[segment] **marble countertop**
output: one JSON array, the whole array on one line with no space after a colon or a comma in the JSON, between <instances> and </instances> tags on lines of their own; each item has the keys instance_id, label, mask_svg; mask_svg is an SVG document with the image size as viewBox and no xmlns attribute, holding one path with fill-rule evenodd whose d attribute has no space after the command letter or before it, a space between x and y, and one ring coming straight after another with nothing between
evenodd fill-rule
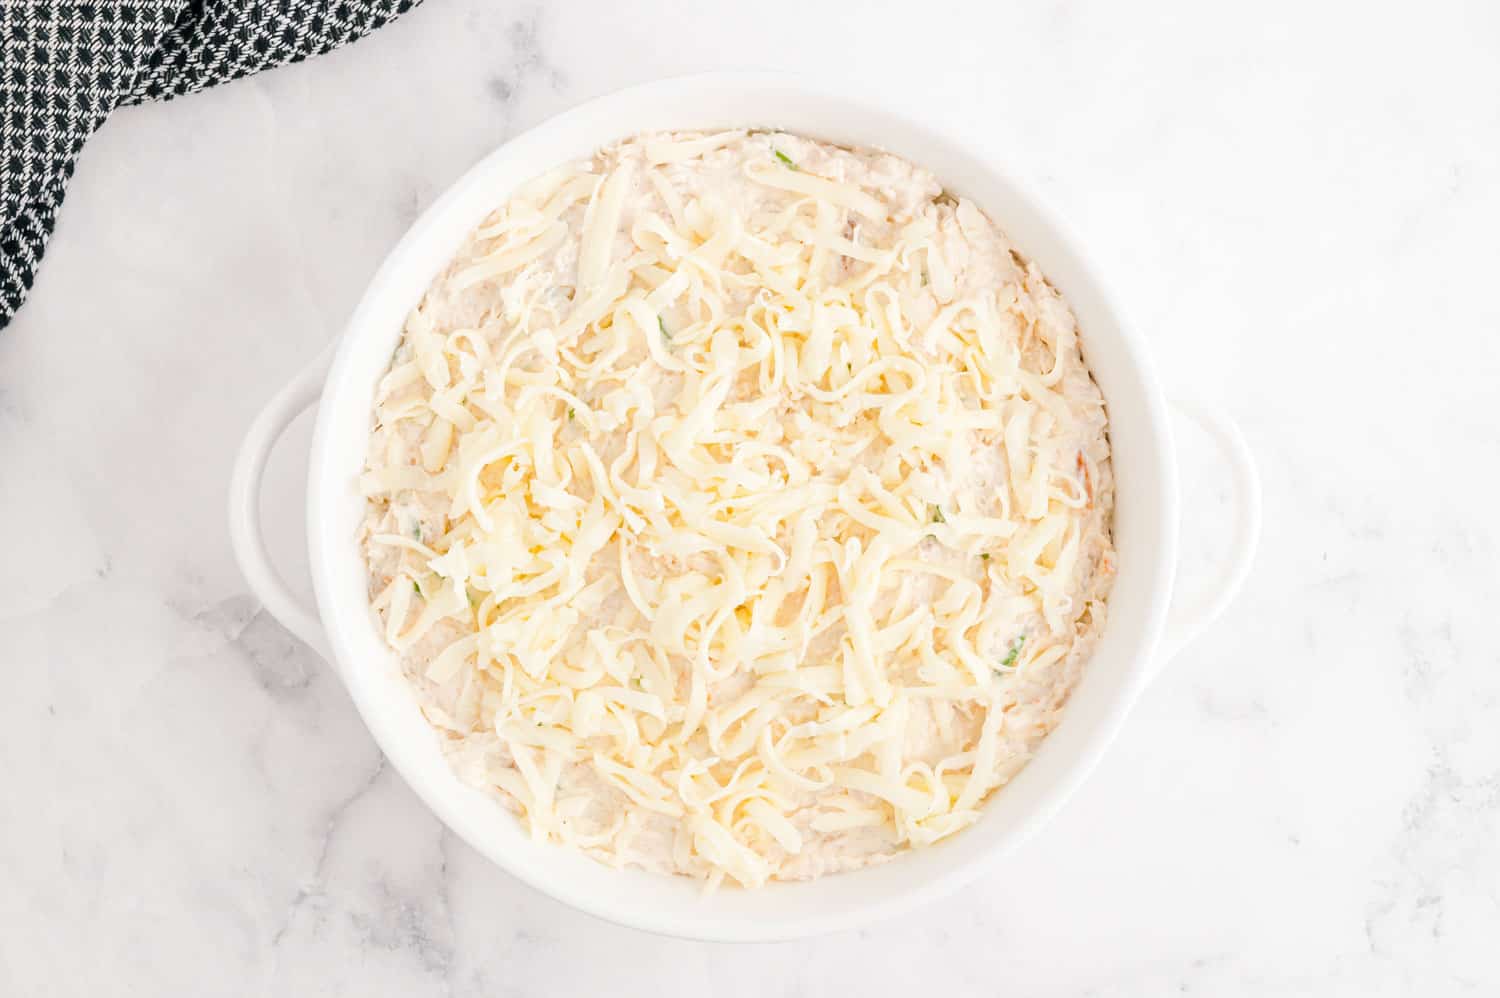
<instances>
[{"instance_id":1,"label":"marble countertop","mask_svg":"<svg viewBox=\"0 0 1500 998\"><path fill-rule=\"evenodd\" d=\"M1497 474L1500 274L1500 7L1437 1L1390 18L1336 3L842 4L434 1L353 48L187 99L118 113L87 147L31 301L0 342L0 656L0 766L0 995L483 995L835 995L1474 995L1500 992L1500 669ZM381 759L332 671L258 608L234 565L224 523L229 462L251 415L336 332L386 249L445 185L496 143L586 97L664 74L742 65L822 70L925 106L1026 175L1090 245L1153 346L1166 384L1222 402L1242 423L1262 463L1268 525L1244 597L1149 690L1105 762L1052 826L988 878L943 903L862 932L742 949L661 939L599 923L518 885L445 831ZM1222 548L1224 483L1206 448L1184 431L1189 589ZM305 425L274 459L266 506L278 558L298 567Z\"/></svg>"}]
</instances>

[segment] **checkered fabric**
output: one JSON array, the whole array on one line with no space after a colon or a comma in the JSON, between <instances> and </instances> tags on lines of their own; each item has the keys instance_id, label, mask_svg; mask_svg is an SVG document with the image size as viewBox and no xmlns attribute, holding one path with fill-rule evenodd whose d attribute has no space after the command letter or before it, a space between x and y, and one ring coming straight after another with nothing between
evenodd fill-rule
<instances>
[{"instance_id":1,"label":"checkered fabric","mask_svg":"<svg viewBox=\"0 0 1500 998\"><path fill-rule=\"evenodd\" d=\"M414 7L420 0L9 0L0 0L0 330L9 323L27 295L82 145L115 107L159 99L170 99L281 64L320 54L360 37Z\"/></svg>"}]
</instances>

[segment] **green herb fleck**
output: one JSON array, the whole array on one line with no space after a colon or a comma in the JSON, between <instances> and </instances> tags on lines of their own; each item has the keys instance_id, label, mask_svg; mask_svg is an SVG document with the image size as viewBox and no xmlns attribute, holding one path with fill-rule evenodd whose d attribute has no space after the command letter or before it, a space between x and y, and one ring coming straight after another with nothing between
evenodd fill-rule
<instances>
[{"instance_id":1,"label":"green herb fleck","mask_svg":"<svg viewBox=\"0 0 1500 998\"><path fill-rule=\"evenodd\" d=\"M1015 641L1006 655L1001 662L1002 666L1009 667L1014 665L1026 639L1026 635L1021 635Z\"/></svg>"},{"instance_id":2,"label":"green herb fleck","mask_svg":"<svg viewBox=\"0 0 1500 998\"><path fill-rule=\"evenodd\" d=\"M415 592L419 595L423 594L422 593L419 583L416 581L414 579L412 583L414 592Z\"/></svg>"},{"instance_id":3,"label":"green herb fleck","mask_svg":"<svg viewBox=\"0 0 1500 998\"><path fill-rule=\"evenodd\" d=\"M990 554L986 552L980 555L981 560L986 561L990 560Z\"/></svg>"},{"instance_id":4,"label":"green herb fleck","mask_svg":"<svg viewBox=\"0 0 1500 998\"><path fill-rule=\"evenodd\" d=\"M773 151L777 159L778 159L789 168L795 171L799 169L796 163L778 149Z\"/></svg>"},{"instance_id":5,"label":"green herb fleck","mask_svg":"<svg viewBox=\"0 0 1500 998\"><path fill-rule=\"evenodd\" d=\"M658 315L658 323L660 331L664 341L670 343L671 341L671 334L666 327L662 316Z\"/></svg>"},{"instance_id":6,"label":"green herb fleck","mask_svg":"<svg viewBox=\"0 0 1500 998\"><path fill-rule=\"evenodd\" d=\"M945 523L946 521L945 517L940 507L934 505L930 507L931 511L932 522L937 523Z\"/></svg>"},{"instance_id":7,"label":"green herb fleck","mask_svg":"<svg viewBox=\"0 0 1500 998\"><path fill-rule=\"evenodd\" d=\"M420 542L423 538L423 529L420 521L414 521L411 532L412 536Z\"/></svg>"},{"instance_id":8,"label":"green herb fleck","mask_svg":"<svg viewBox=\"0 0 1500 998\"><path fill-rule=\"evenodd\" d=\"M567 412L568 417L569 421L573 421L576 416L575 410L570 407Z\"/></svg>"}]
</instances>

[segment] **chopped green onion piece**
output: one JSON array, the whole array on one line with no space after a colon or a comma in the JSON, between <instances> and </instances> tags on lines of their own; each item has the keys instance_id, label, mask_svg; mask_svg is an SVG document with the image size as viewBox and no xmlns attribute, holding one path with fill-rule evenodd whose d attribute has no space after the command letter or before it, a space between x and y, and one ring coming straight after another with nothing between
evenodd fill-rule
<instances>
[{"instance_id":1,"label":"chopped green onion piece","mask_svg":"<svg viewBox=\"0 0 1500 998\"><path fill-rule=\"evenodd\" d=\"M799 169L796 163L779 150L773 150L776 157L778 159L792 170L797 170Z\"/></svg>"},{"instance_id":2,"label":"chopped green onion piece","mask_svg":"<svg viewBox=\"0 0 1500 998\"><path fill-rule=\"evenodd\" d=\"M937 523L945 523L946 521L941 508L935 505L931 507L932 522Z\"/></svg>"},{"instance_id":3,"label":"chopped green onion piece","mask_svg":"<svg viewBox=\"0 0 1500 998\"><path fill-rule=\"evenodd\" d=\"M1006 667L1013 666L1026 639L1026 635L1021 635L1015 641L1005 657L1002 660L1001 664Z\"/></svg>"},{"instance_id":4,"label":"chopped green onion piece","mask_svg":"<svg viewBox=\"0 0 1500 998\"><path fill-rule=\"evenodd\" d=\"M981 560L986 561L990 560L990 554L986 552L980 555Z\"/></svg>"},{"instance_id":5,"label":"chopped green onion piece","mask_svg":"<svg viewBox=\"0 0 1500 998\"><path fill-rule=\"evenodd\" d=\"M663 318L658 314L658 322L660 331L662 336L665 341L670 342L671 338L671 335L665 326Z\"/></svg>"},{"instance_id":6,"label":"chopped green onion piece","mask_svg":"<svg viewBox=\"0 0 1500 998\"><path fill-rule=\"evenodd\" d=\"M571 406L568 410L568 417L569 421L573 421L576 416L575 410Z\"/></svg>"},{"instance_id":7,"label":"chopped green onion piece","mask_svg":"<svg viewBox=\"0 0 1500 998\"><path fill-rule=\"evenodd\" d=\"M423 594L422 593L419 583L414 579L412 583L413 587L413 590L419 595Z\"/></svg>"}]
</instances>

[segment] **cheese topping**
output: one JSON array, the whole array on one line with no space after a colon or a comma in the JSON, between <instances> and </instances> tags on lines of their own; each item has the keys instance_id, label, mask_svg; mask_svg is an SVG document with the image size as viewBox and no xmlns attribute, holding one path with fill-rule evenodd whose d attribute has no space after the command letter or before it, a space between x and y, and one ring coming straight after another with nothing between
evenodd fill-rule
<instances>
[{"instance_id":1,"label":"cheese topping","mask_svg":"<svg viewBox=\"0 0 1500 998\"><path fill-rule=\"evenodd\" d=\"M974 204L945 195L929 174L889 154L838 148L783 133L653 134L618 144L529 183L482 223L415 309L379 392L363 489L370 507L362 537L374 610L459 774L521 814L535 837L566 843L604 861L748 886L854 868L954 834L1020 769L1056 719L1102 623L1112 567L1112 481L1103 400L1084 362L1068 305Z\"/></svg>"}]
</instances>

